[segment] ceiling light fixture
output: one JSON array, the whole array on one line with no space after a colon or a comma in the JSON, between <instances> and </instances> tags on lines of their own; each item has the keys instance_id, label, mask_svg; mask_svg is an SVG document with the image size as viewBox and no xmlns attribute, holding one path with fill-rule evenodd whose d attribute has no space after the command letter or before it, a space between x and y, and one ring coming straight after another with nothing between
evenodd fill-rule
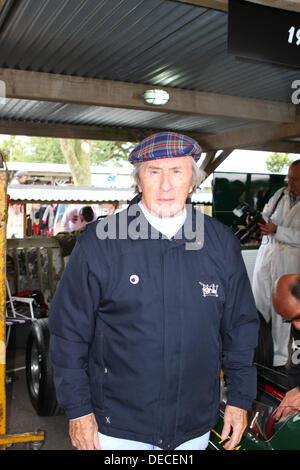
<instances>
[{"instance_id":1,"label":"ceiling light fixture","mask_svg":"<svg viewBox=\"0 0 300 470\"><path fill-rule=\"evenodd\" d=\"M151 105L159 106L164 105L169 101L169 95L165 90L159 89L148 89L143 92L142 97L145 103Z\"/></svg>"}]
</instances>

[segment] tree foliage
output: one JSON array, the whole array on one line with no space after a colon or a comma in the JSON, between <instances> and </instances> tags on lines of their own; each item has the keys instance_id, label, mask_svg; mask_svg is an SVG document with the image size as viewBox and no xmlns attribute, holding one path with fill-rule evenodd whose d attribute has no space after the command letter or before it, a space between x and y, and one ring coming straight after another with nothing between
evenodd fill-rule
<instances>
[{"instance_id":1,"label":"tree foliage","mask_svg":"<svg viewBox=\"0 0 300 470\"><path fill-rule=\"evenodd\" d=\"M266 163L267 169L272 172L279 173L281 173L283 170L288 168L293 161L289 156L287 153L279 153L275 152L267 157L265 161Z\"/></svg>"},{"instance_id":2,"label":"tree foliage","mask_svg":"<svg viewBox=\"0 0 300 470\"><path fill-rule=\"evenodd\" d=\"M122 142L108 141L89 141L92 147L91 154L91 164L98 164L102 162L107 162L112 160L118 164L118 161L127 160L130 151L134 148L135 144L127 142L127 143Z\"/></svg>"},{"instance_id":3,"label":"tree foliage","mask_svg":"<svg viewBox=\"0 0 300 470\"><path fill-rule=\"evenodd\" d=\"M37 137L25 137L11 136L2 142L1 149L5 154L8 161L25 162L68 164L76 186L90 186L91 182L90 165L96 165L111 161L116 165L123 160L127 159L130 150L134 147L133 143L116 142L106 141L85 141L76 139L43 138Z\"/></svg>"}]
</instances>

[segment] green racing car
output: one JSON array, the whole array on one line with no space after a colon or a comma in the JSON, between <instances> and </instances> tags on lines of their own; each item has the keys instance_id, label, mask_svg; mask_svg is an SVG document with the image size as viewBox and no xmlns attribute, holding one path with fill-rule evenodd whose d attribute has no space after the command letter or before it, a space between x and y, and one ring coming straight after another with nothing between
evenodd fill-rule
<instances>
[{"instance_id":1,"label":"green racing car","mask_svg":"<svg viewBox=\"0 0 300 470\"><path fill-rule=\"evenodd\" d=\"M270 367L256 364L258 377L258 392L251 411L248 415L248 426L244 434L242 439L235 450L300 450L300 412L296 411L290 414L286 418L276 421L274 417L274 413L288 389L287 382L287 376L284 372L278 371ZM226 384L223 378L221 378L221 390L219 419L217 424L211 431L208 450L223 450L227 440L222 441L221 436L223 425L223 419L226 402Z\"/></svg>"}]
</instances>

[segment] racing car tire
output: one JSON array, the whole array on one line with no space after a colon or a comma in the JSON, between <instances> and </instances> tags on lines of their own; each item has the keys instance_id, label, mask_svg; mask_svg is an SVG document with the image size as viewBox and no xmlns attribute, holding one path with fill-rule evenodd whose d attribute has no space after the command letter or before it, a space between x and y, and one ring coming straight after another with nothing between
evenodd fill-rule
<instances>
[{"instance_id":1,"label":"racing car tire","mask_svg":"<svg viewBox=\"0 0 300 470\"><path fill-rule=\"evenodd\" d=\"M261 365L268 366L272 366L273 362L273 344L271 328L271 322L267 323L262 315L258 312L260 323L258 338L258 344L256 350L255 348L254 362Z\"/></svg>"},{"instance_id":2,"label":"racing car tire","mask_svg":"<svg viewBox=\"0 0 300 470\"><path fill-rule=\"evenodd\" d=\"M26 377L27 387L30 399L33 406L39 416L51 416L59 414L62 411L57 402L53 378L53 371L48 357L49 339L48 318L42 318L33 322L28 335L26 346Z\"/></svg>"}]
</instances>

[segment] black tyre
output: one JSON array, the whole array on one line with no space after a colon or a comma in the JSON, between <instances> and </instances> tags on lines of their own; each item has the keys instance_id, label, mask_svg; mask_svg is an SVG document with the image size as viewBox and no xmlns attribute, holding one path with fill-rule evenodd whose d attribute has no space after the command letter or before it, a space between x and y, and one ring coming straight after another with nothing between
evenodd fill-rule
<instances>
[{"instance_id":1,"label":"black tyre","mask_svg":"<svg viewBox=\"0 0 300 470\"><path fill-rule=\"evenodd\" d=\"M34 321L29 332L26 347L26 374L27 386L31 402L38 415L43 416L52 416L58 414L62 411L57 402L53 378L53 371L48 357L49 341L48 318L43 318Z\"/></svg>"}]
</instances>

